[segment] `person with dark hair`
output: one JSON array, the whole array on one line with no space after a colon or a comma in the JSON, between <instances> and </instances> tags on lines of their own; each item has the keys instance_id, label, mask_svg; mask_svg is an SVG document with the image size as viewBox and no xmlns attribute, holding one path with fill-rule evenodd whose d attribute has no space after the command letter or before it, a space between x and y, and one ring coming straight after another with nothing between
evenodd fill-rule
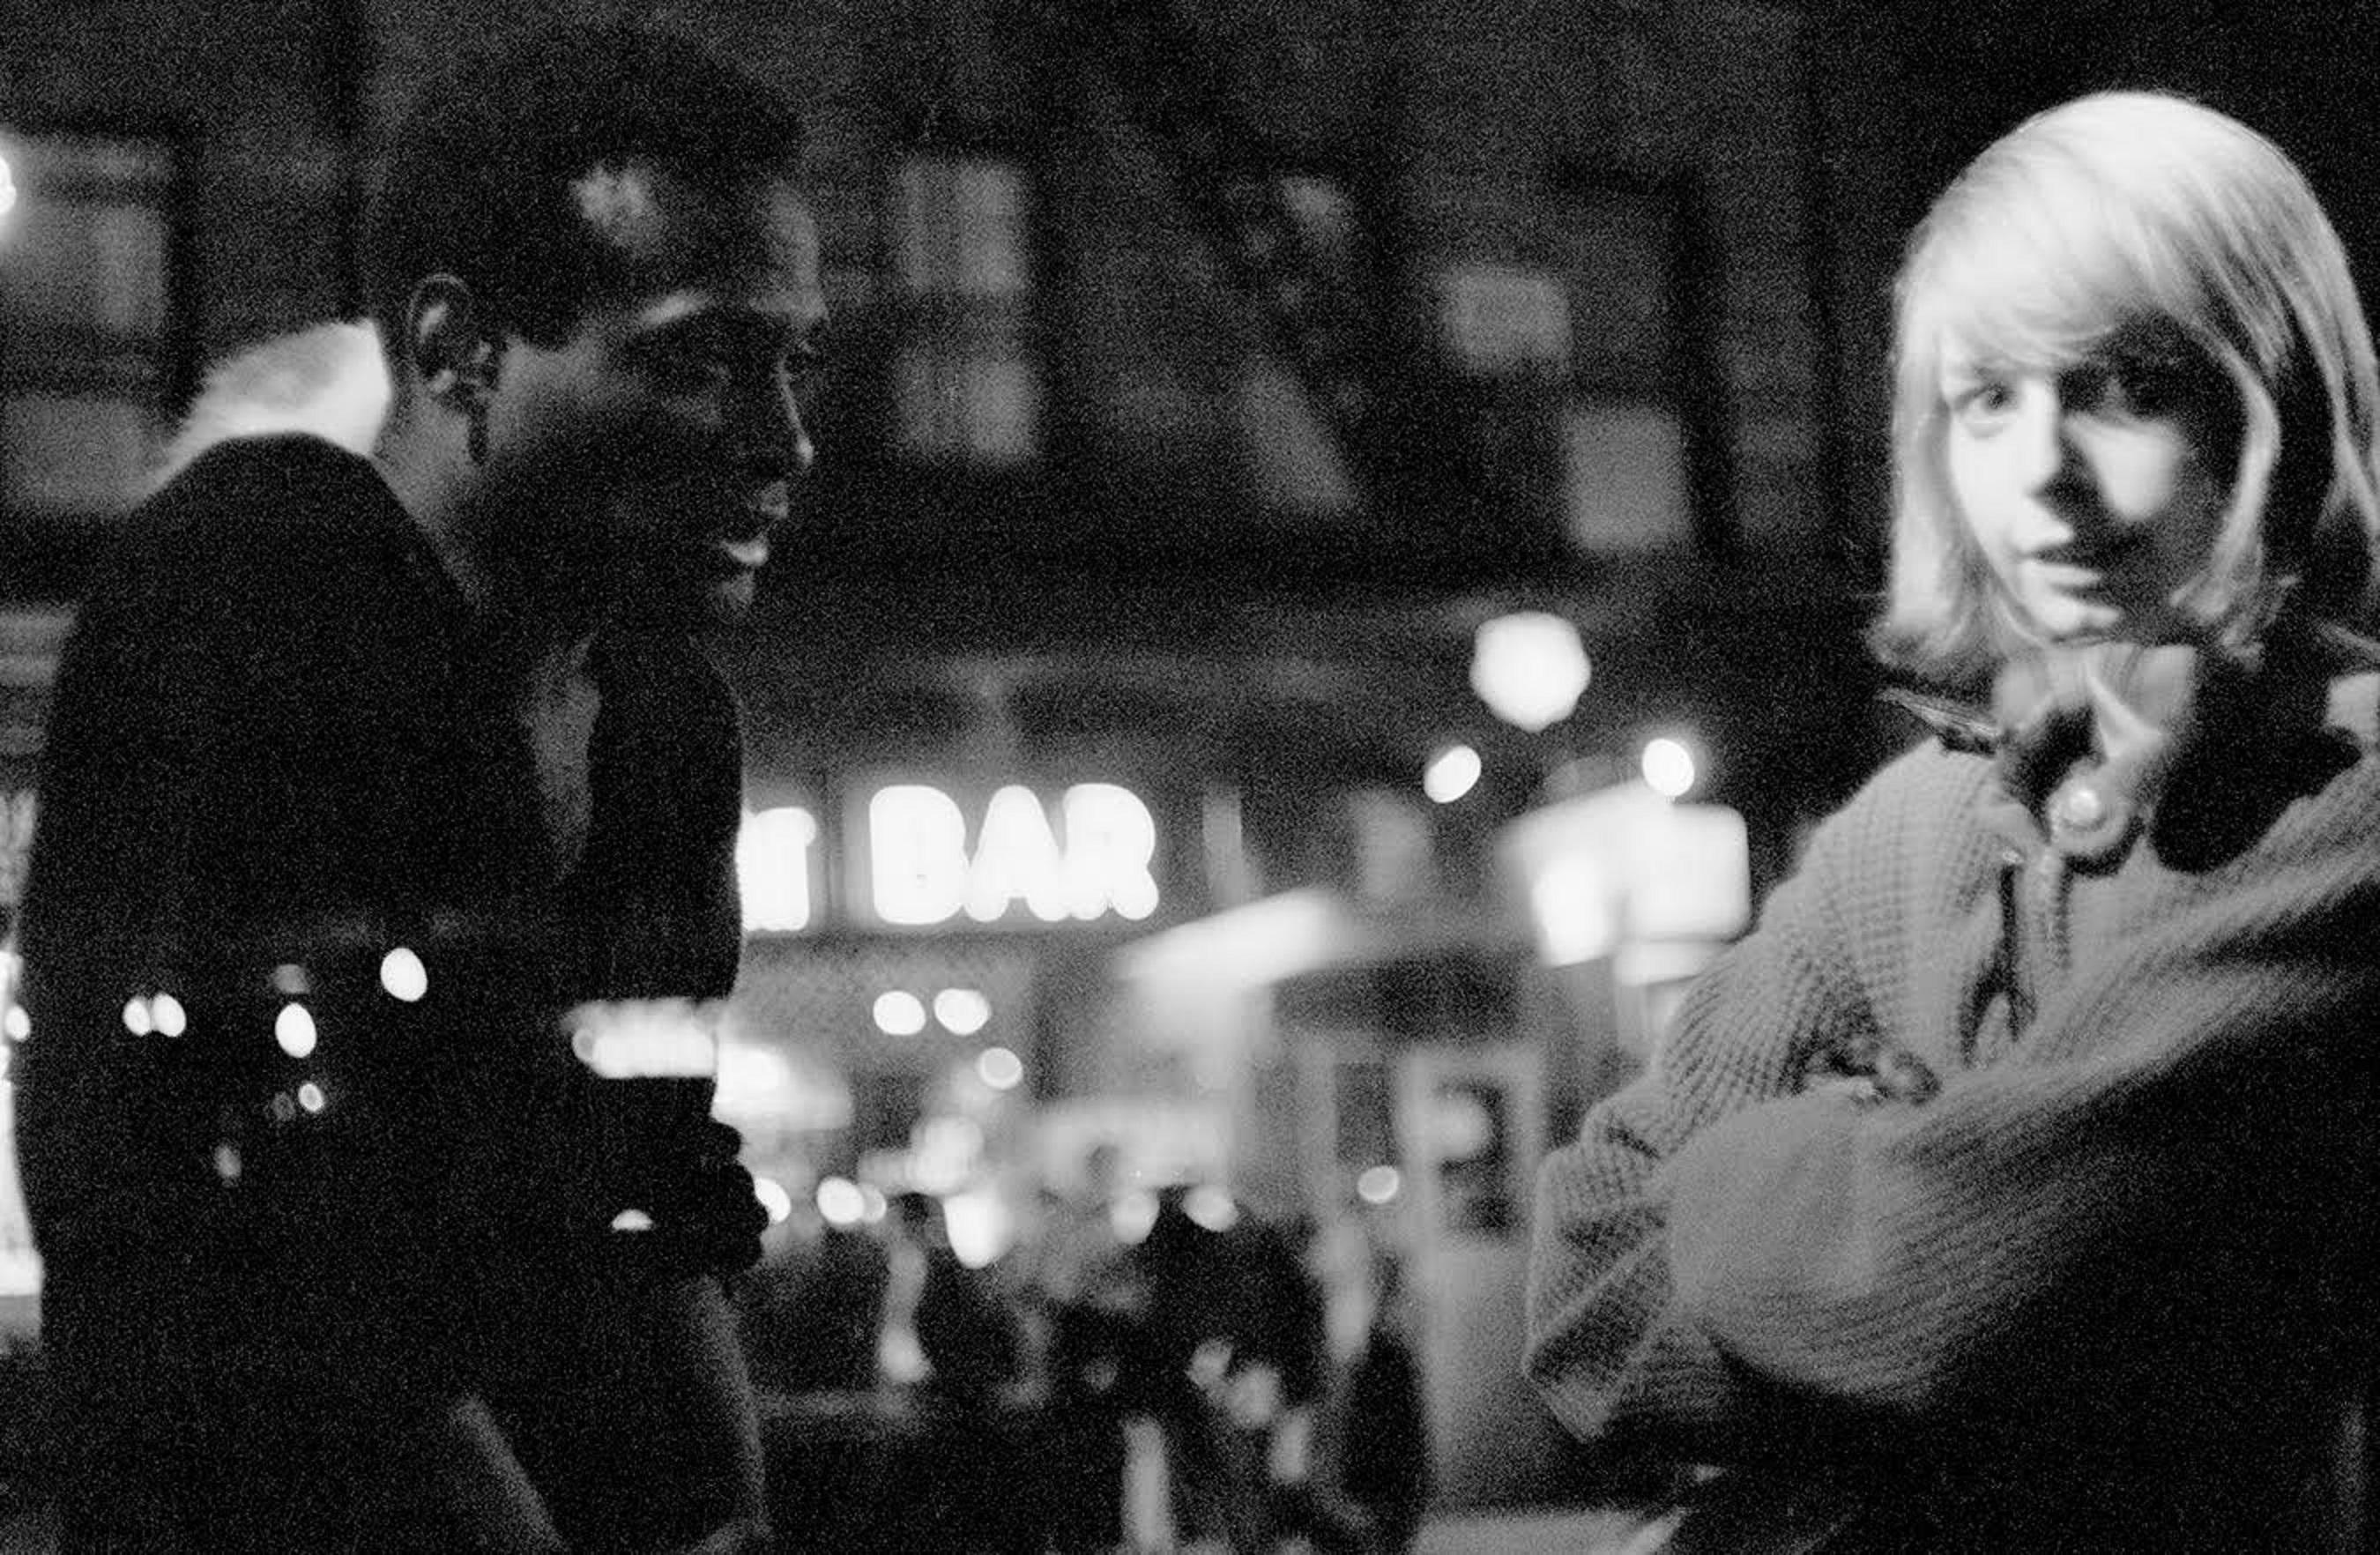
<instances>
[{"instance_id":1,"label":"person with dark hair","mask_svg":"<svg viewBox=\"0 0 2380 1555\"><path fill-rule=\"evenodd\" d=\"M1597 1105L1540 1174L1529 1296L1528 1369L1561 1420L1604 1446L1707 1470L1671 1550L2227 1552L2284 1550L2368 1368L2380 1134L2380 371L2343 247L2301 173L2271 140L2214 109L2161 92L2104 92L2037 114L1990 146L1941 195L1912 240L1898 291L1892 584L1876 640L1890 662L1925 681L1934 735L1887 766L1818 831L1752 932L1697 979L1642 1077Z\"/></svg>"},{"instance_id":2,"label":"person with dark hair","mask_svg":"<svg viewBox=\"0 0 2380 1555\"><path fill-rule=\"evenodd\" d=\"M817 236L795 180L801 123L772 91L686 42L649 31L586 28L502 43L432 83L394 132L361 242L393 400L370 458L305 435L241 439L201 454L132 516L86 597L55 686L21 935L29 1034L17 1055L22 1178L45 1267L42 1327L65 1429L62 1521L72 1550L759 1549L769 1539L755 1410L718 1277L752 1260L763 1221L732 1130L711 1120L707 1006L732 988L741 936L732 863L742 800L739 713L697 628L741 613L814 456L805 420L824 326Z\"/></svg>"}]
</instances>

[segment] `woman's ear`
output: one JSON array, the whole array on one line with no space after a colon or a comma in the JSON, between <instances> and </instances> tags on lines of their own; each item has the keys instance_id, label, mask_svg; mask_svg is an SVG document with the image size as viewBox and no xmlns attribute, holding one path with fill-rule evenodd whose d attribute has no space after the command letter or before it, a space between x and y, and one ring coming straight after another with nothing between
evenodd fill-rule
<instances>
[{"instance_id":1,"label":"woman's ear","mask_svg":"<svg viewBox=\"0 0 2380 1555\"><path fill-rule=\"evenodd\" d=\"M424 278L414 288L407 306L403 357L418 387L431 397L467 413L480 408L495 384L500 357L482 308L467 283L451 274L440 273Z\"/></svg>"}]
</instances>

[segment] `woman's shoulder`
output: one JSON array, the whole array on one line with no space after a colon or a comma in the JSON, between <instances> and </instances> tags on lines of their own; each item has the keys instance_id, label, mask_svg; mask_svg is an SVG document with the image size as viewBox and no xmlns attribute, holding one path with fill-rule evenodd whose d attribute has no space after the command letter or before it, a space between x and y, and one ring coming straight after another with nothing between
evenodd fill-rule
<instances>
[{"instance_id":1,"label":"woman's shoulder","mask_svg":"<svg viewBox=\"0 0 2380 1555\"><path fill-rule=\"evenodd\" d=\"M1989 748L1928 733L1906 745L1872 772L1837 813L1839 818L1866 823L1918 821L1936 828L1950 827L1973 815L1977 804L1995 782L1997 759Z\"/></svg>"}]
</instances>

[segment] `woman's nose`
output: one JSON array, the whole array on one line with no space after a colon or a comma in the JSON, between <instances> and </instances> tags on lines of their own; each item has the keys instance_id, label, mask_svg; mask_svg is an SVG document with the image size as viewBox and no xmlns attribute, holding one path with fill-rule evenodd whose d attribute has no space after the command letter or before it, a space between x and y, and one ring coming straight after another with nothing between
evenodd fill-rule
<instances>
[{"instance_id":1,"label":"woman's nose","mask_svg":"<svg viewBox=\"0 0 2380 1555\"><path fill-rule=\"evenodd\" d=\"M2070 416L2057 385L2046 378L2027 378L2014 386L2017 399L2010 432L2013 457L2018 461L2019 477L2026 490L2038 492L2071 475L2076 453Z\"/></svg>"}]
</instances>

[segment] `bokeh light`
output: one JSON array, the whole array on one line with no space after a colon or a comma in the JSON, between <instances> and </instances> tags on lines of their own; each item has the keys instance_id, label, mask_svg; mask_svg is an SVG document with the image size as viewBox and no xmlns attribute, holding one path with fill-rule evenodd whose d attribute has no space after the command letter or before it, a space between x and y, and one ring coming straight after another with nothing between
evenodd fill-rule
<instances>
[{"instance_id":1,"label":"bokeh light","mask_svg":"<svg viewBox=\"0 0 2380 1555\"><path fill-rule=\"evenodd\" d=\"M822 1178L816 1190L815 1200L821 1217L832 1226L848 1228L860 1222L865 1216L866 1203L860 1188L846 1178L838 1175Z\"/></svg>"},{"instance_id":2,"label":"bokeh light","mask_svg":"<svg viewBox=\"0 0 2380 1555\"><path fill-rule=\"evenodd\" d=\"M756 1176L754 1182L755 1197L766 1210L771 1224L782 1224L789 1219L793 1210L792 1198L787 1189L777 1180L765 1176Z\"/></svg>"},{"instance_id":3,"label":"bokeh light","mask_svg":"<svg viewBox=\"0 0 2380 1555\"><path fill-rule=\"evenodd\" d=\"M1425 769L1423 783L1424 794L1435 803L1449 804L1460 799L1472 791L1480 778L1483 769L1480 756L1475 748L1465 744L1457 743L1444 747L1434 756Z\"/></svg>"},{"instance_id":4,"label":"bokeh light","mask_svg":"<svg viewBox=\"0 0 2380 1555\"><path fill-rule=\"evenodd\" d=\"M988 1086L996 1090L1004 1091L1014 1088L1024 1078L1024 1066L1018 1055L1007 1047L994 1046L986 1049L978 1055L976 1065L978 1075Z\"/></svg>"},{"instance_id":5,"label":"bokeh light","mask_svg":"<svg viewBox=\"0 0 2380 1555\"><path fill-rule=\"evenodd\" d=\"M1402 1173L1394 1166L1380 1164L1368 1168L1359 1174L1355 1185L1357 1195L1364 1202L1377 1206L1385 1205L1394 1200L1402 1191Z\"/></svg>"},{"instance_id":6,"label":"bokeh light","mask_svg":"<svg viewBox=\"0 0 2380 1555\"><path fill-rule=\"evenodd\" d=\"M927 1017L924 1004L915 994L903 990L891 990L879 995L873 1004L873 1018L879 1028L889 1035L899 1037L914 1036L923 1030Z\"/></svg>"},{"instance_id":7,"label":"bokeh light","mask_svg":"<svg viewBox=\"0 0 2380 1555\"><path fill-rule=\"evenodd\" d=\"M933 1016L946 1029L961 1037L972 1036L982 1029L990 1018L990 1007L988 999L978 990L966 988L948 988L938 992L933 999Z\"/></svg>"},{"instance_id":8,"label":"bokeh light","mask_svg":"<svg viewBox=\"0 0 2380 1555\"><path fill-rule=\"evenodd\" d=\"M1591 680L1591 666L1575 626L1566 618L1545 612L1522 612L1493 618L1477 627L1470 679L1474 691L1500 719L1531 733L1538 732L1570 715Z\"/></svg>"},{"instance_id":9,"label":"bokeh light","mask_svg":"<svg viewBox=\"0 0 2380 1555\"><path fill-rule=\"evenodd\" d=\"M427 990L426 967L418 954L409 948L401 945L390 950L381 962L379 975L382 987L392 997L401 1002L415 1002L424 997Z\"/></svg>"},{"instance_id":10,"label":"bokeh light","mask_svg":"<svg viewBox=\"0 0 2380 1555\"><path fill-rule=\"evenodd\" d=\"M1681 797L1692 790L1697 777L1696 762L1691 750L1682 741L1663 735L1648 741L1641 752L1640 766L1645 782L1658 793L1673 799Z\"/></svg>"},{"instance_id":11,"label":"bokeh light","mask_svg":"<svg viewBox=\"0 0 2380 1555\"><path fill-rule=\"evenodd\" d=\"M318 1035L314 1019L304 1004L292 1001L284 1006L275 1019L274 1034L277 1044L289 1057L302 1059L312 1053L317 1044Z\"/></svg>"}]
</instances>

